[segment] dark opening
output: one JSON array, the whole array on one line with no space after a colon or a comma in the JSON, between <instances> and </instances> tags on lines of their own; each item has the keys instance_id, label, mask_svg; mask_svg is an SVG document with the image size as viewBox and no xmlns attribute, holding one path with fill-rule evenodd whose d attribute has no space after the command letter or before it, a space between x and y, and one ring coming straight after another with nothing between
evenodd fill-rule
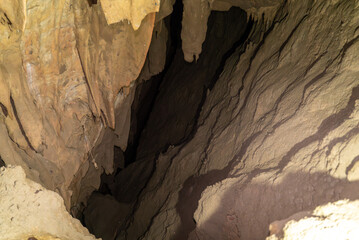
<instances>
[{"instance_id":1,"label":"dark opening","mask_svg":"<svg viewBox=\"0 0 359 240\"><path fill-rule=\"evenodd\" d=\"M1 157L0 155L0 168L5 166L6 168L6 165L2 158Z\"/></svg>"},{"instance_id":2,"label":"dark opening","mask_svg":"<svg viewBox=\"0 0 359 240\"><path fill-rule=\"evenodd\" d=\"M149 80L138 82L135 96L131 110L131 125L127 148L124 153L119 147L114 147L114 164L120 166L112 175L102 174L101 188L90 197L88 206L84 212L84 225L96 236L105 239L126 239L126 229L133 219L132 213L138 204L137 199L147 184L156 167L156 159L161 152L165 152L170 145L175 146L186 142L193 138L199 124L198 120L208 91L212 90L223 71L227 59L235 53L238 48L242 47L248 36L253 25L252 21L247 22L247 17L245 12L239 8L232 8L227 12L212 12L209 18L206 39L202 47L202 52L198 61L191 63L185 62L182 50L181 37L181 26L183 7L182 1L176 1L173 12L170 16L165 19L165 24L170 33L167 44L167 54L165 67L163 71ZM124 219L116 219L116 216L107 216L109 222L104 224L112 224L106 227L113 232L104 234L92 221L94 212L101 210L95 208L110 209L114 212L119 211L129 211ZM102 201L107 202L106 207L97 205ZM145 162L139 170L136 164ZM137 172L131 172L134 168ZM128 206L123 209L123 205Z\"/></svg>"}]
</instances>

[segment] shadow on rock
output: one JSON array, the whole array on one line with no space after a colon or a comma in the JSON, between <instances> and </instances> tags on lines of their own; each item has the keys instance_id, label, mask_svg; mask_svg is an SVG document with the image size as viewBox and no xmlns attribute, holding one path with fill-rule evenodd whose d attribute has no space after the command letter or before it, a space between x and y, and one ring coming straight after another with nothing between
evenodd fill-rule
<instances>
[{"instance_id":1,"label":"shadow on rock","mask_svg":"<svg viewBox=\"0 0 359 240\"><path fill-rule=\"evenodd\" d=\"M273 176L266 177L268 184L247 183L239 182L232 179L228 179L207 188L203 193L198 205L199 207L194 215L197 222L196 229L190 233L188 239L204 239L208 240L213 239L264 239L268 234L268 228L270 223L276 220L284 219L298 212L314 210L317 206L343 199L355 200L359 198L359 186L358 181L349 182L348 180L335 178L325 173L321 172L310 174L308 173L298 172L296 173L289 173L280 179Z\"/></svg>"}]
</instances>

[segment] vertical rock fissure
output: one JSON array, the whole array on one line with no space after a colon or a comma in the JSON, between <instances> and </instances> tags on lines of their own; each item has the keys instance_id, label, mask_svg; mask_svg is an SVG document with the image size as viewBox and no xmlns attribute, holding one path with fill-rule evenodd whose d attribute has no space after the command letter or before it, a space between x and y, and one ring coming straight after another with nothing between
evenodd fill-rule
<instances>
[{"instance_id":1,"label":"vertical rock fissure","mask_svg":"<svg viewBox=\"0 0 359 240\"><path fill-rule=\"evenodd\" d=\"M36 151L32 145L25 131L18 115L14 100L13 99L11 95L10 96L10 101L13 111L14 115L19 127L22 134L28 144L28 145L32 151L33 150L35 153Z\"/></svg>"},{"instance_id":2,"label":"vertical rock fissure","mask_svg":"<svg viewBox=\"0 0 359 240\"><path fill-rule=\"evenodd\" d=\"M5 117L9 116L8 115L8 111L4 104L3 105L0 101L0 106Z\"/></svg>"},{"instance_id":3,"label":"vertical rock fissure","mask_svg":"<svg viewBox=\"0 0 359 240\"><path fill-rule=\"evenodd\" d=\"M4 166L6 167L6 164L5 163L1 157L0 155L0 168Z\"/></svg>"},{"instance_id":4,"label":"vertical rock fissure","mask_svg":"<svg viewBox=\"0 0 359 240\"><path fill-rule=\"evenodd\" d=\"M185 145L187 143L191 141L195 135L198 129L199 125L198 121L201 113L203 104L204 104L207 97L207 91L212 89L222 73L224 69L226 63L229 57L231 56L245 43L249 36L252 29L254 23L252 19L250 19L245 28L241 37L233 43L233 45L223 54L219 64L212 78L203 88L203 93L201 101L196 111L195 119L193 127L187 137L186 137L173 146L180 146L176 153L171 158L170 164L164 172L164 174L161 179L165 179L169 168L170 168L172 161L178 154ZM141 236L139 239L142 239L152 226L153 220L159 214L161 207L158 212L151 219L151 221L145 232ZM181 230L177 231L177 236L174 237L174 239L185 239L181 229ZM187 195L186 198L192 199L195 195L199 199L200 195L195 194L190 196ZM185 209L181 213L191 212L192 211L187 211L187 207L190 208L187 205ZM165 152L169 145L163 150ZM163 203L167 202L165 199ZM158 155L154 158L157 159ZM244 52L243 50L240 54ZM200 193L200 191L197 192Z\"/></svg>"},{"instance_id":5,"label":"vertical rock fissure","mask_svg":"<svg viewBox=\"0 0 359 240\"><path fill-rule=\"evenodd\" d=\"M173 7L173 11L170 17L170 29L169 42L170 46L166 48L168 52L167 55L166 64L164 70L160 74L147 81L154 81L154 90L156 93L151 100L151 103L142 126L136 139L131 155L126 151L125 156L128 160L129 156L134 162L136 159L136 157L140 139L145 128L148 127L148 121L151 115L154 106L158 97L159 92L162 84L166 80L166 76L171 66L174 62L176 55L180 51L181 43L180 33L181 31L181 26L183 7L182 1L176 1ZM130 215L130 218L125 221L126 226L119 226L118 231L119 234L121 230L124 230L126 237L128 234L126 230L131 224L134 220L134 215L139 206L140 202L140 197L143 191L147 186L151 178L155 172L157 166L156 161L152 161L151 169L150 174L146 182L140 190L137 196L136 201ZM159 156L161 151L165 151L162 149L156 153L155 158L156 160ZM147 229L142 235L143 236L151 226L150 224ZM131 115L135 113L133 109ZM165 148L166 150L169 145Z\"/></svg>"},{"instance_id":6,"label":"vertical rock fissure","mask_svg":"<svg viewBox=\"0 0 359 240\"><path fill-rule=\"evenodd\" d=\"M129 229L133 222L135 213L140 206L141 197L144 189L146 189L153 175L157 169L156 160L159 156L161 152L166 152L170 146L183 146L194 137L201 123L198 122L202 109L207 97L207 92L212 90L223 71L229 57L238 52L238 48L242 49L248 37L251 33L254 23L252 19L246 22L247 17L244 11L238 8L233 8L227 12L212 12L208 25L207 38L203 45L203 51L199 60L195 63L188 63L184 62L181 48L180 36L181 22L177 15L182 15L182 2L177 0L171 17L170 32L170 39L171 45L168 49L167 58L167 62L165 68L159 75L155 76L148 82L143 83L151 85L148 90L152 96L148 97L143 97L141 101L146 101L147 106L145 110L142 109L142 119L133 122L137 125L132 126L132 119L131 124L130 135L133 139L129 140L127 148L124 154L126 168L136 161L143 160L138 154L141 141L144 137L144 130L152 128L154 122L163 117L169 119L163 121L176 130L176 121L172 127L170 122L177 118L168 117L172 114L165 111L158 115L158 107L162 104L177 104L173 107L173 111L178 110L180 114L186 114L189 109L190 115L179 120L182 128L177 133L176 139L170 139L157 149L151 157L146 159L148 175L140 185L132 186L137 188L136 198L131 209L131 213L117 226L116 237L130 237L125 229ZM183 93L182 98L187 96L191 98L188 103L172 97ZM131 111L131 118L137 118L138 109L133 105ZM153 217L147 228L139 236L144 237L151 228ZM162 134L172 130L170 129L161 129L161 126L158 133ZM179 86L184 86L182 90L178 90L174 85ZM182 147L180 147L172 159L181 151ZM187 106L187 110L183 113L184 108L177 105L183 106ZM121 175L122 171L117 171L117 175ZM113 193L107 190L104 194ZM171 160L167 169L171 166L172 162ZM173 99L167 101L168 96ZM156 139L151 139L152 142L156 142ZM139 90L136 94L142 94ZM158 213L161 207L155 211ZM140 102L139 106L145 104ZM152 134L151 138L156 136Z\"/></svg>"},{"instance_id":7,"label":"vertical rock fissure","mask_svg":"<svg viewBox=\"0 0 359 240\"><path fill-rule=\"evenodd\" d=\"M167 80L161 84L161 96L157 98L155 106L149 120L146 134L141 136L140 146L136 160L149 159L154 161L154 156L161 152L165 152L171 146L177 146L185 143L191 140L195 134L198 126L198 121L202 108L207 96L207 91L212 89L223 70L226 60L244 41L243 36L247 35L247 31L251 26L238 29L238 24L242 25L245 24L246 15L240 10L235 8L226 13L213 13L210 17L206 40L203 45L203 51L197 63L190 64L183 61L183 52L178 51L175 61L167 75ZM228 21L226 26L213 26L216 18L220 21ZM219 38L216 31L222 27L224 32L218 34L223 34L228 37L221 36ZM223 41L221 46L218 48L218 41ZM222 17L226 14L230 15L227 17ZM188 98L184 97L188 94Z\"/></svg>"},{"instance_id":8,"label":"vertical rock fissure","mask_svg":"<svg viewBox=\"0 0 359 240\"><path fill-rule=\"evenodd\" d=\"M180 33L183 7L182 1L176 1L173 7L173 11L171 15L165 19L165 23L168 23L169 27L169 40L167 44L167 53L165 66L162 72L141 83L137 86L135 99L141 97L137 95L142 95L142 87L149 84L149 88L138 104L138 106L131 105L131 120L130 135L125 153L125 167L136 161L136 155L142 133L146 127L158 95L162 83L165 79L167 73L174 60L177 51L181 45ZM132 132L133 137L130 136ZM139 116L140 113L143 116Z\"/></svg>"}]
</instances>

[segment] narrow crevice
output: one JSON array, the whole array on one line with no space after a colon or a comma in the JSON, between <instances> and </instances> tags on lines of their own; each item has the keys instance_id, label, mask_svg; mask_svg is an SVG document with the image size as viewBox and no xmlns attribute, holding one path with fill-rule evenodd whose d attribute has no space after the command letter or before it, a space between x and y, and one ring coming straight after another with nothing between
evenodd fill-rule
<instances>
[{"instance_id":1,"label":"narrow crevice","mask_svg":"<svg viewBox=\"0 0 359 240\"><path fill-rule=\"evenodd\" d=\"M113 178L121 172L125 168L136 161L137 156L137 151L142 134L147 125L147 123L159 93L161 85L177 53L181 48L181 40L180 36L183 7L182 1L176 1L173 7L173 11L171 15L164 19L164 22L169 30L169 38L167 42L167 50L165 66L162 72L145 81L137 80L142 82L138 83L136 89L134 101L131 106L131 121L126 151L125 149L124 153L120 147L114 146L114 162L118 163L123 161L123 166L118 167L111 175L102 174L100 187L97 192L104 194L112 194L111 190L103 179Z\"/></svg>"},{"instance_id":2,"label":"narrow crevice","mask_svg":"<svg viewBox=\"0 0 359 240\"><path fill-rule=\"evenodd\" d=\"M359 163L359 155L357 156L352 160L350 164L346 169L345 173L346 173L347 176L348 174L353 168L356 164L358 161Z\"/></svg>"},{"instance_id":3,"label":"narrow crevice","mask_svg":"<svg viewBox=\"0 0 359 240\"><path fill-rule=\"evenodd\" d=\"M36 151L32 145L28 137L27 136L22 124L19 118L15 104L14 100L13 99L11 95L10 97L10 101L13 111L14 115L20 129L23 136L28 144L28 145L32 151L33 150L35 153Z\"/></svg>"},{"instance_id":4,"label":"narrow crevice","mask_svg":"<svg viewBox=\"0 0 359 240\"><path fill-rule=\"evenodd\" d=\"M90 7L94 4L97 4L97 0L87 0L88 3Z\"/></svg>"},{"instance_id":5,"label":"narrow crevice","mask_svg":"<svg viewBox=\"0 0 359 240\"><path fill-rule=\"evenodd\" d=\"M181 48L181 40L180 36L183 7L182 1L176 1L173 7L173 11L171 15L165 19L165 23L170 31L169 32L169 39L167 43L167 53L165 66L163 71L150 79L139 84L136 90L136 95L139 100L137 105L132 104L131 111L131 122L130 135L125 153L124 152L125 162L125 167L136 161L136 155L142 133L146 127L149 118L159 93L161 85L170 67L174 60L176 53Z\"/></svg>"},{"instance_id":6,"label":"narrow crevice","mask_svg":"<svg viewBox=\"0 0 359 240\"><path fill-rule=\"evenodd\" d=\"M137 197L131 210L131 214L117 228L117 237L127 235L126 231L132 223L134 215L139 206L142 193L144 189L148 186L149 180L156 171L157 167L155 159L163 152L167 151L168 147L182 145L190 141L196 134L198 127L198 122L203 106L207 97L208 90L212 90L220 76L224 70L228 58L234 54L245 43L251 32L254 25L253 19L246 23L246 15L244 11L238 8L233 8L228 12L213 12L209 20L206 40L203 45L203 50L199 60L195 63L186 63L183 59L180 36L181 30L181 22L183 6L181 1L176 1L169 25L170 35L167 51L167 57L165 69L162 72L146 82L139 84L136 90L135 100L131 109L131 126L129 139L127 148L124 153L125 167L141 159L138 155L140 143L140 139L144 137L144 129L154 128L152 124L162 118L169 118L168 112L162 112L158 113L157 107L164 103L166 96L173 97L171 90L175 83L180 86L184 86L183 91L192 97L196 96L195 104L187 103L191 107L190 111L192 115L181 120L185 127L177 134L178 138L173 140L171 138L153 153L152 158L146 160L153 164L148 164L149 170L148 176L141 186L136 186L137 190L135 190ZM175 108L186 103L179 103L176 99L172 98L168 104L176 104ZM104 185L101 189L103 194L111 194L111 190ZM115 175L121 174L121 170L118 169ZM176 128L176 125L169 124L171 128ZM165 130L159 129L166 133L171 129ZM211 177L211 181L217 179ZM147 232L143 232L142 237ZM219 41L222 45L218 46ZM164 122L168 123L168 119ZM156 142L156 140L150 140Z\"/></svg>"},{"instance_id":7,"label":"narrow crevice","mask_svg":"<svg viewBox=\"0 0 359 240\"><path fill-rule=\"evenodd\" d=\"M5 12L3 12L3 17L1 17L0 23L3 25L8 25L9 30L12 32L13 30L13 25L11 21Z\"/></svg>"},{"instance_id":8,"label":"narrow crevice","mask_svg":"<svg viewBox=\"0 0 359 240\"><path fill-rule=\"evenodd\" d=\"M4 115L6 118L8 115L8 111L5 105L0 102L0 108L1 108Z\"/></svg>"},{"instance_id":9,"label":"narrow crevice","mask_svg":"<svg viewBox=\"0 0 359 240\"><path fill-rule=\"evenodd\" d=\"M181 50L181 40L180 36L183 7L182 1L176 1L173 8L174 9L171 15L165 19L165 23L169 31L169 38L167 42L167 53L165 66L163 71L150 79L137 84L135 99L131 107L131 117L130 132L126 151L124 152L118 147L114 146L114 153L115 163L124 160L124 166L117 168L114 173L109 176L103 173L101 177L101 186L97 192L105 195L108 194L112 195L113 193L104 180L108 178L115 178L123 169L135 162L137 150L143 130L146 128L148 120L159 93L161 85L169 69L172 64L177 52ZM124 219L117 228L115 240L121 234L127 234L124 230L132 223L134 214L140 203L136 201L131 211L132 213L128 215L129 219ZM138 186L138 191L136 199L138 199L144 189L147 187L148 181L145 181L142 186ZM156 163L154 160L151 166L150 177L152 176L156 169Z\"/></svg>"},{"instance_id":10,"label":"narrow crevice","mask_svg":"<svg viewBox=\"0 0 359 240\"><path fill-rule=\"evenodd\" d=\"M136 96L140 95L139 98L140 98L139 102L137 106L132 105L131 110L131 123L130 134L126 150L124 153L125 167L134 162L135 162L137 150L139 143L140 138L142 133L145 128L147 122L159 91L159 86L163 80L164 72L161 73L142 83L137 86L136 92ZM145 92L145 96L141 96L143 91Z\"/></svg>"},{"instance_id":11,"label":"narrow crevice","mask_svg":"<svg viewBox=\"0 0 359 240\"><path fill-rule=\"evenodd\" d=\"M118 230L119 234L121 231L125 231L126 239L128 239L127 236L127 230L132 223L133 223L135 214L140 205L140 197L143 191L147 188L149 181L148 182L147 180L138 193L136 199L136 201L131 211L131 213L128 218L123 222L125 223L124 225L119 227ZM156 170L157 165L155 160L152 163L152 167L149 179L152 177ZM117 235L116 237L115 240L119 239Z\"/></svg>"},{"instance_id":12,"label":"narrow crevice","mask_svg":"<svg viewBox=\"0 0 359 240\"><path fill-rule=\"evenodd\" d=\"M213 12L209 18L207 34L199 60L195 63L186 63L183 59L183 52L178 48L176 56L166 76L166 80L160 85L161 91L160 96L156 99L157 103L152 111L146 128L148 132L144 135L141 135L142 144L138 150L136 160L140 160L145 159L150 161L154 160L154 156L160 153L166 152L170 146L178 146L191 140L195 134L198 124L198 120L204 103L206 99L208 90L212 89L218 79L224 68L225 63L229 56L245 41L246 37L252 26L252 21L246 26L246 16L244 12L238 8L233 8L228 12L224 13L218 12ZM180 97L176 96L180 92L185 93ZM242 26L244 23L246 27L237 28L239 24ZM165 105L161 105L165 101L167 101ZM178 34L177 39L181 36ZM185 98L186 94L189 98ZM217 45L221 42L220 46Z\"/></svg>"},{"instance_id":13,"label":"narrow crevice","mask_svg":"<svg viewBox=\"0 0 359 240\"><path fill-rule=\"evenodd\" d=\"M2 167L6 167L6 163L4 161L1 157L0 155L0 169Z\"/></svg>"},{"instance_id":14,"label":"narrow crevice","mask_svg":"<svg viewBox=\"0 0 359 240\"><path fill-rule=\"evenodd\" d=\"M212 90L215 84L220 77L224 70L227 60L236 52L238 48L242 46L243 44L248 38L253 28L254 24L254 22L252 18L250 18L246 26L245 30L243 34L232 46L223 56L217 69L212 79L207 86L209 90ZM239 53L240 57L241 53ZM245 51L241 52L244 53L244 52Z\"/></svg>"}]
</instances>

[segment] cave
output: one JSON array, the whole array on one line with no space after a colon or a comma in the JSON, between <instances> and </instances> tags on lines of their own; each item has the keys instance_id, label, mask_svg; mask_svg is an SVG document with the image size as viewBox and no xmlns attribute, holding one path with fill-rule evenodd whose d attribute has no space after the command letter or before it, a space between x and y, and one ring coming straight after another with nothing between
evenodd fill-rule
<instances>
[{"instance_id":1,"label":"cave","mask_svg":"<svg viewBox=\"0 0 359 240\"><path fill-rule=\"evenodd\" d=\"M0 6L0 240L71 240L114 240L167 239L171 240L324 239L358 239L359 233L359 79L359 0L353 0L130 0L3 0Z\"/></svg>"}]
</instances>

